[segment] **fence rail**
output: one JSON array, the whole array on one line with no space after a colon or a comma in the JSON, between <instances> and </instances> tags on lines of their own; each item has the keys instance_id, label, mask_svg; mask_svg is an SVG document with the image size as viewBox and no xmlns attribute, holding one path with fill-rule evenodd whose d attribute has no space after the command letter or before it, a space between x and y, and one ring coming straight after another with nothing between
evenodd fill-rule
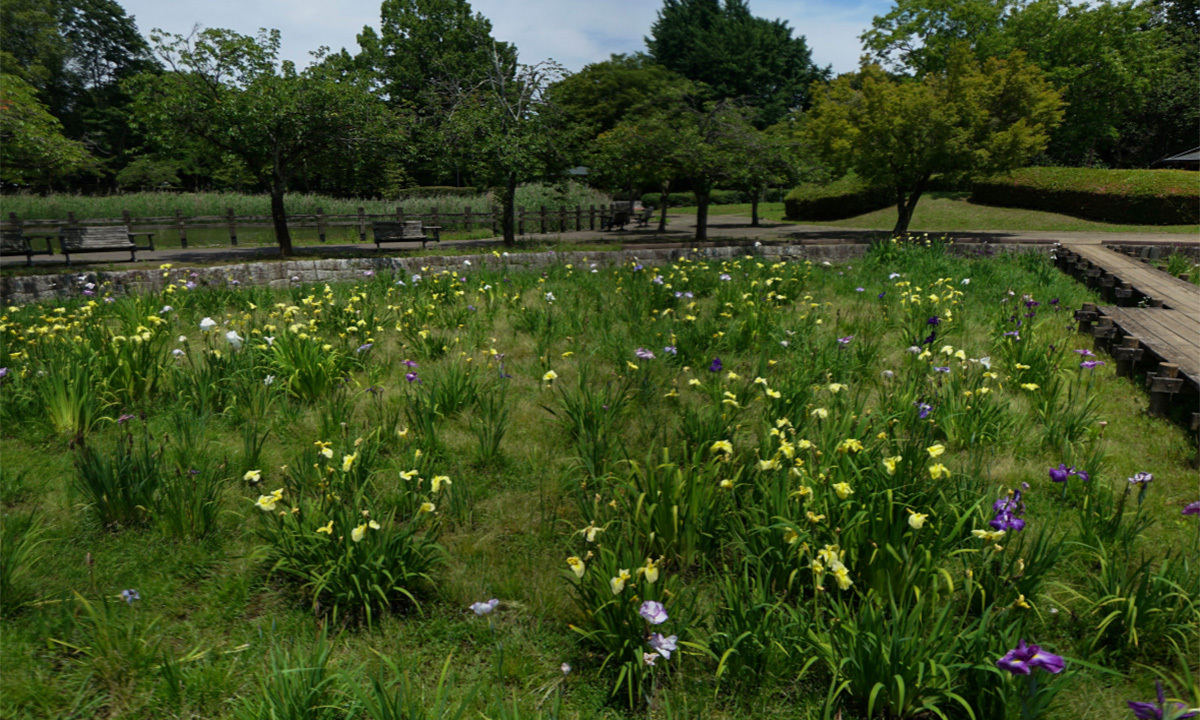
<instances>
[{"instance_id":1,"label":"fence rail","mask_svg":"<svg viewBox=\"0 0 1200 720\"><path fill-rule=\"evenodd\" d=\"M132 232L177 233L181 248L188 248L188 231L193 230L222 230L228 233L230 245L238 246L238 228L274 228L271 215L237 215L231 207L222 215L187 216L180 210L169 216L135 217L125 210L120 218L77 218L71 212L66 219L21 219L14 213L9 213L7 223L20 228L43 233L82 226L125 226ZM361 207L353 214L326 214L319 207L316 213L287 215L288 226L292 229L316 229L321 243L326 242L328 228L354 228L360 242L366 243L371 222L378 220L420 220L427 225L443 227L443 231L472 231L487 228L495 235L500 235L500 209L493 206L479 212L467 207L460 212L441 212L435 207L424 213L408 213L399 205L393 214L368 213ZM543 205L533 210L518 205L515 214L516 232L521 235L590 230L607 227L619 210L628 213L626 203L624 207L617 205L598 205L550 208Z\"/></svg>"}]
</instances>

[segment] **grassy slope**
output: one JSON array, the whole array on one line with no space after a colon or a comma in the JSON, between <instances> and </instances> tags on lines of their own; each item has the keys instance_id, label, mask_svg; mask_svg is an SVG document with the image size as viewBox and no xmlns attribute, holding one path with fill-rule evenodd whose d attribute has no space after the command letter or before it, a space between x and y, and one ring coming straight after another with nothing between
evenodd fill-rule
<instances>
[{"instance_id":1,"label":"grassy slope","mask_svg":"<svg viewBox=\"0 0 1200 720\"><path fill-rule=\"evenodd\" d=\"M10 717L64 717L76 698L98 697L86 663L45 642L66 632L63 600L75 589L92 597L136 586L144 598L136 612L161 617L167 647L178 654L195 647L214 651L209 658L197 661L182 711L163 708L159 682L153 673L110 688L102 706L121 718L229 717L239 695L250 693L271 645L312 642L314 621L301 602L252 558L255 541L246 530L255 519L243 486L229 487L221 533L204 544L177 543L149 531L112 534L88 526L66 487L72 459L63 442L31 428L5 428L3 440L4 474L27 473L28 494L14 506L44 511L50 530L34 577L41 607L1 623L3 714ZM604 703L604 682L595 677L595 658L583 652L565 625L573 615L561 570L571 531L579 526L571 489L577 481L558 429L549 423L532 339L516 331L501 317L485 334L501 338L515 385L513 425L504 443L507 459L496 467L479 467L469 460L474 442L462 417L448 422L449 474L472 489L475 507L470 521L456 523L444 540L452 560L438 576L439 596L419 615L386 617L373 631L346 632L335 640L337 668L377 668L376 650L398 659L430 693L443 660L452 653L459 691L475 683L518 697L528 709L565 659L577 667L569 686L570 717L621 717ZM1144 417L1145 396L1136 383L1113 377L1111 364L1098 370L1108 469L1099 481L1119 485L1136 470L1152 469L1157 477L1148 509L1164 518L1146 534L1146 548L1185 543L1196 526L1177 515L1180 504L1195 497L1195 474L1184 463L1192 451L1187 435L1173 425ZM706 718L803 717L816 689L804 683L773 683L761 691L714 699L710 675L696 666L664 685L664 696ZM1044 469L1058 458L1039 447L1037 425L1025 422L989 465L989 486L1006 487L1031 482L1029 521L1044 524L1057 517ZM1145 672L1128 681L1089 675L1075 685L1058 717L1115 720L1129 716L1122 701L1152 696ZM1057 273L1029 275L1008 265L995 273L958 261L946 272L977 277L972 289L996 298L1005 284L1041 296L1054 294L1073 306L1091 295ZM874 313L874 304L853 293L855 285L884 286L886 269L868 273L848 266L816 280L810 289L820 299L834 300L849 325ZM316 436L316 410L307 410L293 423L283 425L267 446L265 468L288 462ZM503 598L506 609L493 617L506 646L502 688L491 665L494 649L486 623L464 611L468 603L492 596ZM659 433L664 408L654 406L628 423L625 440L638 449ZM981 351L990 329L976 317L954 342ZM574 374L575 360L557 360L565 349L590 347L585 342L556 342L552 354L565 384ZM1057 648L1068 644L1079 629L1064 622L1041 630ZM1079 588L1091 570L1079 561L1065 564L1059 580ZM233 428L219 422L219 443L235 458L241 441ZM151 406L151 426L161 432L169 399ZM547 286L563 297L573 285L558 272ZM729 365L746 373L749 358L726 358ZM403 368L381 381L394 389ZM904 354L896 349L881 363L899 362ZM960 468L965 454L956 452L949 464ZM83 563L87 552L97 561L91 569ZM1055 603L1043 598L1043 613Z\"/></svg>"},{"instance_id":2,"label":"grassy slope","mask_svg":"<svg viewBox=\"0 0 1200 720\"><path fill-rule=\"evenodd\" d=\"M975 205L966 201L970 193L932 192L922 197L916 208L910 229L914 232L955 232L996 230L1003 231L1056 231L1153 233L1189 235L1196 237L1200 232L1200 225L1145 226L1106 224L1045 212ZM803 224L888 231L894 227L896 216L894 207L855 217L831 222L804 222ZM784 203L762 203L759 209L761 218L783 222ZM713 215L750 215L749 204L732 205L711 206L709 212ZM674 210L680 213L695 213L694 206Z\"/></svg>"}]
</instances>

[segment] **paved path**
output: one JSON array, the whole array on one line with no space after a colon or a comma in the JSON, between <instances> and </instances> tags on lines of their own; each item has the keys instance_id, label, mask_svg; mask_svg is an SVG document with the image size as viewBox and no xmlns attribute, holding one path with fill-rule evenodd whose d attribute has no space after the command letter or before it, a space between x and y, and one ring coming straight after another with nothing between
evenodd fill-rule
<instances>
[{"instance_id":1,"label":"paved path","mask_svg":"<svg viewBox=\"0 0 1200 720\"><path fill-rule=\"evenodd\" d=\"M749 217L720 215L709 217L708 233L709 241L727 244L735 241L834 244L846 242L865 242L880 236L881 232L828 226L762 221L759 226L751 226ZM138 264L129 264L127 252L99 253L75 256L72 267L118 264L135 267L151 264L214 264L278 258L276 247L226 247L174 248L138 252ZM667 231L659 233L655 222L649 229L616 231L589 231L554 234L530 234L519 237L520 241L570 244L615 243L640 246L694 246L695 215L670 215ZM1200 237L1182 234L995 231L946 233L960 240L1012 243L1139 244L1200 244ZM378 252L372 243L303 245L295 249L298 257L372 256ZM448 240L441 245L503 249L500 237L481 240ZM57 270L64 267L62 255L35 256L34 266ZM410 244L391 243L382 253L419 250L419 242ZM9 268L25 264L24 257L0 258L0 267Z\"/></svg>"}]
</instances>

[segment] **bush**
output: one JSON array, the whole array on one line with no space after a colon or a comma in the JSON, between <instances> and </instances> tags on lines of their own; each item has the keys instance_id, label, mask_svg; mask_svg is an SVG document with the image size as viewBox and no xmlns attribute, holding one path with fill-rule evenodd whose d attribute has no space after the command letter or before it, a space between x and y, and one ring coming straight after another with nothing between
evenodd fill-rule
<instances>
[{"instance_id":1,"label":"bush","mask_svg":"<svg viewBox=\"0 0 1200 720\"><path fill-rule=\"evenodd\" d=\"M398 190L396 194L397 201L414 198L449 197L473 197L480 195L480 191L473 187L433 186L419 186Z\"/></svg>"},{"instance_id":2,"label":"bush","mask_svg":"<svg viewBox=\"0 0 1200 720\"><path fill-rule=\"evenodd\" d=\"M667 197L667 207L695 206L696 202L694 193L688 193L670 193ZM642 195L641 199L643 206L649 208L651 207L656 208L660 206L661 194L656 192Z\"/></svg>"},{"instance_id":3,"label":"bush","mask_svg":"<svg viewBox=\"0 0 1200 720\"><path fill-rule=\"evenodd\" d=\"M979 204L1055 212L1103 222L1159 225L1200 223L1200 175L1180 170L1105 170L1082 168L1037 167L1021 169L1006 175L980 179L973 183L971 201Z\"/></svg>"},{"instance_id":4,"label":"bush","mask_svg":"<svg viewBox=\"0 0 1200 720\"><path fill-rule=\"evenodd\" d=\"M804 184L792 190L785 198L785 217L790 220L835 220L852 217L888 207L894 203L894 191L888 187L871 185L854 175L848 175L840 179L827 184Z\"/></svg>"}]
</instances>

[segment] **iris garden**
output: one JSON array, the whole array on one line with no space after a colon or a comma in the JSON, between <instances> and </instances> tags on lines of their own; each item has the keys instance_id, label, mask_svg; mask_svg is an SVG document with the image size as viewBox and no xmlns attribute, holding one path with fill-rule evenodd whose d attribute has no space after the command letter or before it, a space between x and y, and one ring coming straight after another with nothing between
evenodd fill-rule
<instances>
[{"instance_id":1,"label":"iris garden","mask_svg":"<svg viewBox=\"0 0 1200 720\"><path fill-rule=\"evenodd\" d=\"M529 271L500 256L463 260L460 267L401 275L367 271L357 284L197 285L185 269L163 266L164 291L122 298L85 281L63 302L7 308L0 320L3 527L0 574L3 710L5 717L406 718L528 717L1065 718L1187 717L1200 702L1200 497L1184 432L1138 412L1145 399L1073 330L1070 309L1092 297L1038 254L960 255L947 242L879 243L862 259L840 264L693 253L666 266L581 262Z\"/></svg>"}]
</instances>

